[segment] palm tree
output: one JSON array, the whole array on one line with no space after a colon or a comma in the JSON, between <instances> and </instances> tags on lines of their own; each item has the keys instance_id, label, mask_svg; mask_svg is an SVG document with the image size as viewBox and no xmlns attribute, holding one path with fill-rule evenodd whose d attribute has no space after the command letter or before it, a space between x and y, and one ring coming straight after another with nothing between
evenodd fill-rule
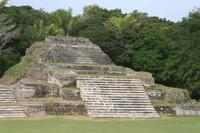
<instances>
[{"instance_id":1,"label":"palm tree","mask_svg":"<svg viewBox=\"0 0 200 133\"><path fill-rule=\"evenodd\" d=\"M8 0L2 0L0 3L0 8L1 10L4 6L5 8L5 6L8 2Z\"/></svg>"},{"instance_id":2,"label":"palm tree","mask_svg":"<svg viewBox=\"0 0 200 133\"><path fill-rule=\"evenodd\" d=\"M0 54L3 54L1 53L7 50L6 45L13 39L19 36L20 32L20 31L17 27L16 29L16 25L12 23L12 21L6 14L2 13L0 13ZM6 0L5 0L1 2L0 5L0 9L2 9L6 3L8 1Z\"/></svg>"},{"instance_id":3,"label":"palm tree","mask_svg":"<svg viewBox=\"0 0 200 133\"><path fill-rule=\"evenodd\" d=\"M47 36L50 35L64 35L64 32L63 31L59 31L61 30L56 28L54 24L49 24L51 25L46 26L43 20L39 20L41 21L37 21L34 25L34 33L37 38L37 39L42 40Z\"/></svg>"},{"instance_id":4,"label":"palm tree","mask_svg":"<svg viewBox=\"0 0 200 133\"><path fill-rule=\"evenodd\" d=\"M68 35L69 32L71 28L73 20L72 17L72 10L70 7L68 10L60 9L52 13L50 17L51 24L53 24L55 28L56 29L60 32L57 33L60 33L62 35L64 32L64 35Z\"/></svg>"},{"instance_id":5,"label":"palm tree","mask_svg":"<svg viewBox=\"0 0 200 133\"><path fill-rule=\"evenodd\" d=\"M124 33L130 30L132 30L136 27L139 26L139 22L131 15L129 14L124 17L113 17L108 20L105 24L108 28L111 28L119 32L120 33Z\"/></svg>"}]
</instances>

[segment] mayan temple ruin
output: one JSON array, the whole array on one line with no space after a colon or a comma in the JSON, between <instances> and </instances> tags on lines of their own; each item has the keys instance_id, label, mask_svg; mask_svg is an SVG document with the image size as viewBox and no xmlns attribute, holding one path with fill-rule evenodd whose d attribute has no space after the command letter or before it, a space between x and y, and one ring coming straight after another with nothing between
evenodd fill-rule
<instances>
[{"instance_id":1,"label":"mayan temple ruin","mask_svg":"<svg viewBox=\"0 0 200 133\"><path fill-rule=\"evenodd\" d=\"M26 55L22 58L21 62L9 70L0 81L0 118L20 117L37 116L42 116L50 114L61 115L87 115L91 117L105 117L128 118L158 118L159 116L150 99L155 96L151 91L147 93L148 88L150 88L155 85L154 80L151 73L145 72L137 72L125 67L116 66L106 54L96 45L87 39L74 37L52 37L54 36L46 38L45 42L41 42L35 43L26 51ZM10 74L12 70L17 70L17 72Z\"/></svg>"}]
</instances>

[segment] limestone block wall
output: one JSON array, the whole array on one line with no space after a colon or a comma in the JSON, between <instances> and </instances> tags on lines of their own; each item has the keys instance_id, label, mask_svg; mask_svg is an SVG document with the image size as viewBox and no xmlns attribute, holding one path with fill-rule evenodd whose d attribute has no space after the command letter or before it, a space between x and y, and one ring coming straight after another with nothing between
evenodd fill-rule
<instances>
[{"instance_id":1,"label":"limestone block wall","mask_svg":"<svg viewBox=\"0 0 200 133\"><path fill-rule=\"evenodd\" d=\"M28 105L24 107L25 111L25 112L27 115L28 116L38 116L36 117L41 116L46 116L46 109L44 105Z\"/></svg>"},{"instance_id":2,"label":"limestone block wall","mask_svg":"<svg viewBox=\"0 0 200 133\"><path fill-rule=\"evenodd\" d=\"M73 63L76 63L76 59L80 58L81 57L84 61L84 58L88 58L92 60L94 64L112 64L112 62L108 56L104 53L101 50L98 46L91 43L88 39L82 38L64 37L47 37L46 40L48 50L48 54L47 58L53 62Z\"/></svg>"},{"instance_id":3,"label":"limestone block wall","mask_svg":"<svg viewBox=\"0 0 200 133\"><path fill-rule=\"evenodd\" d=\"M15 85L13 87L13 91L16 99L19 100L29 98L31 98L35 96L36 92L35 88L30 86L26 86L20 85L21 86Z\"/></svg>"},{"instance_id":4,"label":"limestone block wall","mask_svg":"<svg viewBox=\"0 0 200 133\"><path fill-rule=\"evenodd\" d=\"M176 109L176 115L200 115L200 105L189 105L187 106L176 106L175 111Z\"/></svg>"},{"instance_id":5,"label":"limestone block wall","mask_svg":"<svg viewBox=\"0 0 200 133\"><path fill-rule=\"evenodd\" d=\"M72 104L56 103L50 103L45 105L46 111L48 115L86 115L86 111L87 112L85 108L84 104Z\"/></svg>"}]
</instances>

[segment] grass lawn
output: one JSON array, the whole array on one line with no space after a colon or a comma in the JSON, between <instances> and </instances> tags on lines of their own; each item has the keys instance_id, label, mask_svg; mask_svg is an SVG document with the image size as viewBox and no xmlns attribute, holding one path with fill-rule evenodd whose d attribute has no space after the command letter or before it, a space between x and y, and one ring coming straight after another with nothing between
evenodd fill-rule
<instances>
[{"instance_id":1,"label":"grass lawn","mask_svg":"<svg viewBox=\"0 0 200 133\"><path fill-rule=\"evenodd\" d=\"M53 118L35 119L12 120L0 120L0 133L200 133L200 117L171 117L165 118L161 120L105 120L99 119L95 120L91 119L79 119L69 118L55 117L51 117Z\"/></svg>"}]
</instances>

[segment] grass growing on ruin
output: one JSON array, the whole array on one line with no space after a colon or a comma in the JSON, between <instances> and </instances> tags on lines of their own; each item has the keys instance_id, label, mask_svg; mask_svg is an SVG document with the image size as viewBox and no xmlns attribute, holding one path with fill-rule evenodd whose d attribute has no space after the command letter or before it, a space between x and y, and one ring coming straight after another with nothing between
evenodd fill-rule
<instances>
[{"instance_id":1,"label":"grass growing on ruin","mask_svg":"<svg viewBox=\"0 0 200 133\"><path fill-rule=\"evenodd\" d=\"M20 62L21 63L19 63L16 65L12 67L7 71L5 73L3 77L0 82L3 83L9 82L12 83L19 78L24 74L25 70L30 62L31 62L32 59L31 56L26 56L22 58Z\"/></svg>"},{"instance_id":2,"label":"grass growing on ruin","mask_svg":"<svg viewBox=\"0 0 200 133\"><path fill-rule=\"evenodd\" d=\"M164 85L158 84L155 85L148 89L148 91L160 91L173 90L178 90L181 88L169 87Z\"/></svg>"},{"instance_id":3,"label":"grass growing on ruin","mask_svg":"<svg viewBox=\"0 0 200 133\"><path fill-rule=\"evenodd\" d=\"M55 117L57 118L40 119L30 120L32 119L16 120L0 120L0 133L199 133L200 129L200 117L175 117L165 118L161 120L105 120L99 119L95 120L91 119L69 119L61 118Z\"/></svg>"},{"instance_id":4,"label":"grass growing on ruin","mask_svg":"<svg viewBox=\"0 0 200 133\"><path fill-rule=\"evenodd\" d=\"M6 71L4 75L0 81L1 84L8 83L12 83L16 82L16 80L20 78L25 72L28 66L33 59L34 57L35 59L34 55L38 55L39 53L40 48L42 47L44 43L40 42L38 42L34 43L31 47L31 52L30 50L28 55L27 53L24 57L22 57L20 62L12 67Z\"/></svg>"}]
</instances>

